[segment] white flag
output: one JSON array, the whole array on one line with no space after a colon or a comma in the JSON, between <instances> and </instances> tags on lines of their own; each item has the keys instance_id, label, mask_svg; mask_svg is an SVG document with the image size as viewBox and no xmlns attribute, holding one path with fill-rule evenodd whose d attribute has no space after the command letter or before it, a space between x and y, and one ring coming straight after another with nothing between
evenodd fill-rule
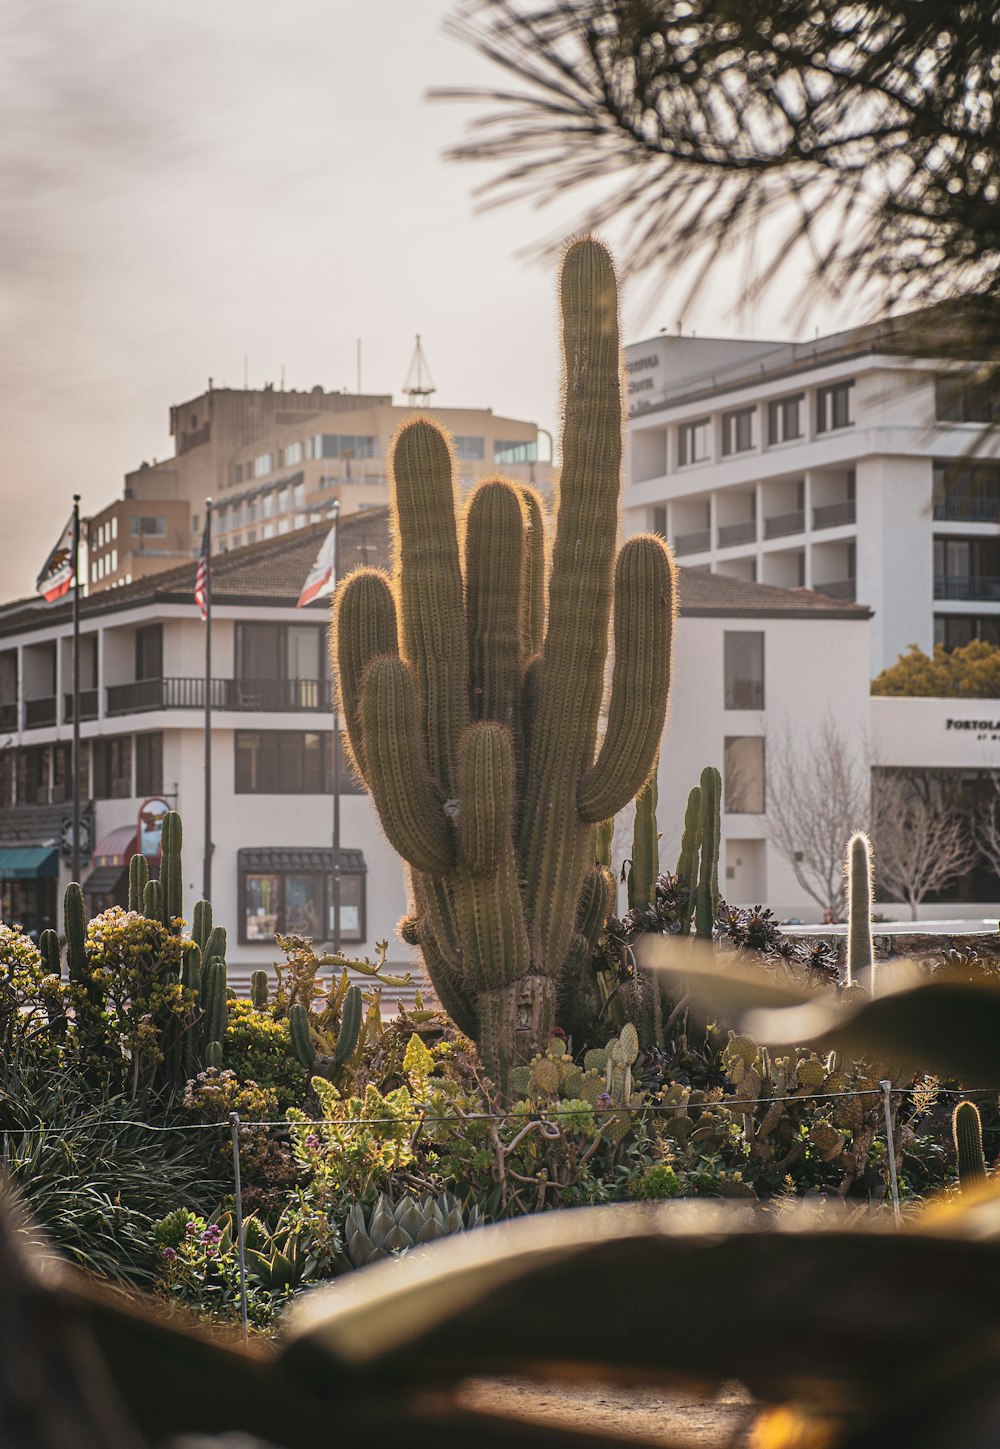
<instances>
[{"instance_id":1,"label":"white flag","mask_svg":"<svg viewBox=\"0 0 1000 1449\"><path fill-rule=\"evenodd\" d=\"M303 607L313 600L333 593L336 586L336 549L337 521L335 520L319 551L315 562L306 580L296 607Z\"/></svg>"}]
</instances>

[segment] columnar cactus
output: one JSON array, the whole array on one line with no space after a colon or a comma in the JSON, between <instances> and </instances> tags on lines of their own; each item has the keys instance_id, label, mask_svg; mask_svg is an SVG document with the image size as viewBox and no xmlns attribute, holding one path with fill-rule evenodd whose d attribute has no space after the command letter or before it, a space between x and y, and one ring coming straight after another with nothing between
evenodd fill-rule
<instances>
[{"instance_id":1,"label":"columnar cactus","mask_svg":"<svg viewBox=\"0 0 1000 1449\"><path fill-rule=\"evenodd\" d=\"M695 935L711 940L719 906L718 871L720 848L721 814L721 774L715 767L705 766L700 777L701 815L700 865L695 902Z\"/></svg>"},{"instance_id":2,"label":"columnar cactus","mask_svg":"<svg viewBox=\"0 0 1000 1449\"><path fill-rule=\"evenodd\" d=\"M956 1106L953 1117L953 1132L956 1150L960 1188L965 1191L974 1188L986 1181L987 1171L983 1148L981 1118L977 1107L972 1101L963 1101Z\"/></svg>"},{"instance_id":3,"label":"columnar cactus","mask_svg":"<svg viewBox=\"0 0 1000 1449\"><path fill-rule=\"evenodd\" d=\"M172 811L164 815L161 837L161 861L160 876L164 897L164 923L169 926L183 916L183 877L181 856L182 846L182 821L179 813Z\"/></svg>"},{"instance_id":4,"label":"columnar cactus","mask_svg":"<svg viewBox=\"0 0 1000 1449\"><path fill-rule=\"evenodd\" d=\"M872 868L870 840L864 832L859 831L852 836L849 843L846 868L848 887L848 932L846 985L858 985L874 996L875 986L874 949L871 926L872 900Z\"/></svg>"},{"instance_id":5,"label":"columnar cactus","mask_svg":"<svg viewBox=\"0 0 1000 1449\"><path fill-rule=\"evenodd\" d=\"M142 913L144 906L144 893L149 880L148 862L143 855L136 854L131 857L129 864L128 907L130 912Z\"/></svg>"},{"instance_id":6,"label":"columnar cactus","mask_svg":"<svg viewBox=\"0 0 1000 1449\"><path fill-rule=\"evenodd\" d=\"M406 930L420 943L427 970L447 1010L478 1042L491 1075L502 1086L511 1065L543 1049L553 1027L558 978L579 954L580 905L596 860L595 828L625 807L650 776L662 731L669 685L675 586L673 563L662 540L651 534L630 539L615 558L622 430L616 284L610 257L601 244L586 238L569 247L560 276L566 384L561 489L547 588L543 512L536 495L500 478L485 479L472 494L466 511L463 560L456 521L453 454L444 433L429 419L417 417L401 428L390 454L397 568L394 580L367 568L342 582L335 601L334 662L350 744L389 839L410 866L413 908ZM613 589L614 593L614 668L604 741L597 750Z\"/></svg>"},{"instance_id":7,"label":"columnar cactus","mask_svg":"<svg viewBox=\"0 0 1000 1449\"><path fill-rule=\"evenodd\" d=\"M628 878L628 909L646 909L654 903L655 886L659 871L658 835L656 814L657 804L657 775L655 764L652 774L636 797L632 857Z\"/></svg>"}]
</instances>

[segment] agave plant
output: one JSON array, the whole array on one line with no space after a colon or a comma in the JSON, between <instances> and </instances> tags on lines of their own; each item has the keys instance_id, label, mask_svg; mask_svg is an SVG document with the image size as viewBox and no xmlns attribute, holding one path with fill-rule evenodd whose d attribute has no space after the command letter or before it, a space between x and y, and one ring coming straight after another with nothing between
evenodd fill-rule
<instances>
[{"instance_id":1,"label":"agave plant","mask_svg":"<svg viewBox=\"0 0 1000 1449\"><path fill-rule=\"evenodd\" d=\"M384 1258L401 1255L418 1244L425 1244L477 1226L480 1220L478 1207L474 1206L466 1213L460 1201L446 1192L439 1195L423 1194L420 1198L404 1197L395 1206L388 1195L380 1193L367 1219L361 1206L355 1202L348 1213L344 1231L345 1245L352 1265L357 1268Z\"/></svg>"}]
</instances>

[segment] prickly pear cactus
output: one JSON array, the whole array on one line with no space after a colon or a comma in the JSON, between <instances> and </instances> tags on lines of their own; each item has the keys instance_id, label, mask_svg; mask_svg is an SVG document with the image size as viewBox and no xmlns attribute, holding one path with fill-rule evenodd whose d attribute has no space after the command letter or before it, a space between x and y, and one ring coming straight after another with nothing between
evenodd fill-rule
<instances>
[{"instance_id":1,"label":"prickly pear cactus","mask_svg":"<svg viewBox=\"0 0 1000 1449\"><path fill-rule=\"evenodd\" d=\"M622 430L616 279L606 248L588 237L568 248L561 277L566 388L562 478L554 541L547 551L542 507L536 495L499 477L483 481L468 500L460 550L452 450L435 423L419 417L404 425L394 442L390 462L396 553L395 580L368 568L353 573L337 589L333 659L351 748L389 839L410 867L413 907L407 926L445 1008L480 1047L488 1072L503 1089L512 1067L544 1050L554 1024L558 986L589 949L579 924L597 853L596 828L626 806L649 777L662 733L669 685L676 580L669 552L656 535L630 538L615 558ZM597 748L613 595L614 665L604 742Z\"/></svg>"}]
</instances>

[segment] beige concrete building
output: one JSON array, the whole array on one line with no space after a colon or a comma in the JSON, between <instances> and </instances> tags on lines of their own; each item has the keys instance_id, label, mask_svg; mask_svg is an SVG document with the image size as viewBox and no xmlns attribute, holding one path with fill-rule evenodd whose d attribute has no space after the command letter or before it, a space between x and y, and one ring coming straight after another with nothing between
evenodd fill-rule
<instances>
[{"instance_id":1,"label":"beige concrete building","mask_svg":"<svg viewBox=\"0 0 1000 1449\"><path fill-rule=\"evenodd\" d=\"M393 405L391 396L324 392L321 388L299 392L216 389L211 386L202 396L171 408L170 421L176 456L127 473L123 497L89 521L89 587L94 592L128 583L195 555L203 528L205 499L213 498L214 552L226 551L282 535L326 519L336 499L344 515L387 505L387 455L393 434L417 409ZM463 490L493 472L552 491L551 438L544 450L549 461L539 461L539 429L535 423L495 416L490 409L426 408L453 436Z\"/></svg>"}]
</instances>

